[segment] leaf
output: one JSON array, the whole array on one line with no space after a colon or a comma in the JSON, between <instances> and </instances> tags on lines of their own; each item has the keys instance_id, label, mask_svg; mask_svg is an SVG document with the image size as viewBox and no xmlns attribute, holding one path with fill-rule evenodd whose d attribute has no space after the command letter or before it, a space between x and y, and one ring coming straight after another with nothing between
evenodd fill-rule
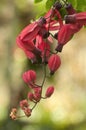
<instances>
[{"instance_id":1,"label":"leaf","mask_svg":"<svg viewBox=\"0 0 86 130\"><path fill-rule=\"evenodd\" d=\"M85 11L86 11L86 0L77 0L77 5L76 9L80 11L80 12Z\"/></svg>"},{"instance_id":2,"label":"leaf","mask_svg":"<svg viewBox=\"0 0 86 130\"><path fill-rule=\"evenodd\" d=\"M57 0L47 0L46 5L46 9L49 10L53 5L56 1Z\"/></svg>"},{"instance_id":3,"label":"leaf","mask_svg":"<svg viewBox=\"0 0 86 130\"><path fill-rule=\"evenodd\" d=\"M86 0L68 0L68 2L72 4L75 9L80 12L86 11Z\"/></svg>"},{"instance_id":4,"label":"leaf","mask_svg":"<svg viewBox=\"0 0 86 130\"><path fill-rule=\"evenodd\" d=\"M34 3L38 3L44 0L34 0Z\"/></svg>"}]
</instances>

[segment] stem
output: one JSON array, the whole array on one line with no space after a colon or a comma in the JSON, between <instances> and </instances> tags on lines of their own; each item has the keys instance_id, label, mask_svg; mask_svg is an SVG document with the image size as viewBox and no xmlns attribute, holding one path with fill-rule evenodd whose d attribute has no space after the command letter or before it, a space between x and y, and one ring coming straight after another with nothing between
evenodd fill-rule
<instances>
[{"instance_id":1,"label":"stem","mask_svg":"<svg viewBox=\"0 0 86 130\"><path fill-rule=\"evenodd\" d=\"M37 101L32 108L31 110L32 110L36 107L37 103Z\"/></svg>"},{"instance_id":2,"label":"stem","mask_svg":"<svg viewBox=\"0 0 86 130\"><path fill-rule=\"evenodd\" d=\"M46 77L46 67L45 62L43 67L44 71L44 77L42 83L41 87L42 86L43 87Z\"/></svg>"},{"instance_id":3,"label":"stem","mask_svg":"<svg viewBox=\"0 0 86 130\"><path fill-rule=\"evenodd\" d=\"M65 1L66 0L61 0L65 3L64 4L68 5L67 0Z\"/></svg>"}]
</instances>

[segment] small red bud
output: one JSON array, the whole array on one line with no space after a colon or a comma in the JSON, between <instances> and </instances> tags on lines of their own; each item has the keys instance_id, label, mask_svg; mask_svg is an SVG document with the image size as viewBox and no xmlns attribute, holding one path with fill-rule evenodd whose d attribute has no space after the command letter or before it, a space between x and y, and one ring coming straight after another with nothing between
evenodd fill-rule
<instances>
[{"instance_id":1,"label":"small red bud","mask_svg":"<svg viewBox=\"0 0 86 130\"><path fill-rule=\"evenodd\" d=\"M50 74L54 74L55 71L60 67L61 63L60 57L58 55L54 54L49 58L48 65L48 66L50 70Z\"/></svg>"},{"instance_id":2,"label":"small red bud","mask_svg":"<svg viewBox=\"0 0 86 130\"><path fill-rule=\"evenodd\" d=\"M53 93L54 92L54 88L55 87L51 86L47 88L45 95L46 97L50 97Z\"/></svg>"},{"instance_id":3,"label":"small red bud","mask_svg":"<svg viewBox=\"0 0 86 130\"><path fill-rule=\"evenodd\" d=\"M28 102L25 98L25 100L20 101L20 106L22 110L23 110L29 106Z\"/></svg>"},{"instance_id":4,"label":"small red bud","mask_svg":"<svg viewBox=\"0 0 86 130\"><path fill-rule=\"evenodd\" d=\"M23 74L23 79L26 83L33 82L36 80L36 72L32 70L30 70L26 72Z\"/></svg>"},{"instance_id":5,"label":"small red bud","mask_svg":"<svg viewBox=\"0 0 86 130\"><path fill-rule=\"evenodd\" d=\"M28 95L29 100L32 101L33 101L34 98L33 93L29 92Z\"/></svg>"},{"instance_id":6,"label":"small red bud","mask_svg":"<svg viewBox=\"0 0 86 130\"><path fill-rule=\"evenodd\" d=\"M12 108L10 115L11 119L15 120L17 117L17 109L16 108Z\"/></svg>"},{"instance_id":7,"label":"small red bud","mask_svg":"<svg viewBox=\"0 0 86 130\"><path fill-rule=\"evenodd\" d=\"M23 110L25 114L27 117L31 116L31 109L30 108L26 108Z\"/></svg>"}]
</instances>

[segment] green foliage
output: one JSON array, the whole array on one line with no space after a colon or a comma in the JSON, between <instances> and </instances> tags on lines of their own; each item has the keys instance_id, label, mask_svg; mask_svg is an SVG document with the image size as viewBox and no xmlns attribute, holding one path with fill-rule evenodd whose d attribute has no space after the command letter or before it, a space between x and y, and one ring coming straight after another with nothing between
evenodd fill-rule
<instances>
[{"instance_id":1,"label":"green foliage","mask_svg":"<svg viewBox=\"0 0 86 130\"><path fill-rule=\"evenodd\" d=\"M46 9L49 10L55 2L57 0L47 0L46 3Z\"/></svg>"},{"instance_id":2,"label":"green foliage","mask_svg":"<svg viewBox=\"0 0 86 130\"><path fill-rule=\"evenodd\" d=\"M71 3L75 9L79 12L81 12L86 11L86 0L67 0L70 4ZM63 0L34 0L34 3L39 3L40 1L40 4L41 8L43 4L44 5L47 11L48 10L49 10L56 1L61 1L62 3ZM61 10L61 13L64 17L65 11L64 10ZM44 10L42 10L41 14L45 13L44 12ZM63 1L67 1L65 0Z\"/></svg>"},{"instance_id":3,"label":"green foliage","mask_svg":"<svg viewBox=\"0 0 86 130\"><path fill-rule=\"evenodd\" d=\"M86 11L86 0L68 0L68 2L72 4L75 8L76 10L80 12L85 11Z\"/></svg>"},{"instance_id":4,"label":"green foliage","mask_svg":"<svg viewBox=\"0 0 86 130\"><path fill-rule=\"evenodd\" d=\"M35 3L39 3L40 2L44 0L34 0Z\"/></svg>"}]
</instances>

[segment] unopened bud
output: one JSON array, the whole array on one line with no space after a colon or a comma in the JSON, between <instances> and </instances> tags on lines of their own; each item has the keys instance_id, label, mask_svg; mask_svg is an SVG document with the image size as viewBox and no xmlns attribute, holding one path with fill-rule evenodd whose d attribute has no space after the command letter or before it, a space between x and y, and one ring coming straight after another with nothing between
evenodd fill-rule
<instances>
[{"instance_id":1,"label":"unopened bud","mask_svg":"<svg viewBox=\"0 0 86 130\"><path fill-rule=\"evenodd\" d=\"M53 93L54 92L54 88L55 87L51 86L47 88L45 95L46 97L50 97Z\"/></svg>"},{"instance_id":2,"label":"unopened bud","mask_svg":"<svg viewBox=\"0 0 86 130\"><path fill-rule=\"evenodd\" d=\"M26 83L33 82L36 80L36 72L32 70L30 70L26 72L23 74L23 79Z\"/></svg>"},{"instance_id":3,"label":"unopened bud","mask_svg":"<svg viewBox=\"0 0 86 130\"><path fill-rule=\"evenodd\" d=\"M29 92L28 95L29 100L32 101L33 101L34 98L33 93Z\"/></svg>"},{"instance_id":4,"label":"unopened bud","mask_svg":"<svg viewBox=\"0 0 86 130\"><path fill-rule=\"evenodd\" d=\"M61 63L60 57L58 55L54 54L49 58L48 65L48 66L50 70L50 74L54 74L55 71L60 67Z\"/></svg>"}]
</instances>

